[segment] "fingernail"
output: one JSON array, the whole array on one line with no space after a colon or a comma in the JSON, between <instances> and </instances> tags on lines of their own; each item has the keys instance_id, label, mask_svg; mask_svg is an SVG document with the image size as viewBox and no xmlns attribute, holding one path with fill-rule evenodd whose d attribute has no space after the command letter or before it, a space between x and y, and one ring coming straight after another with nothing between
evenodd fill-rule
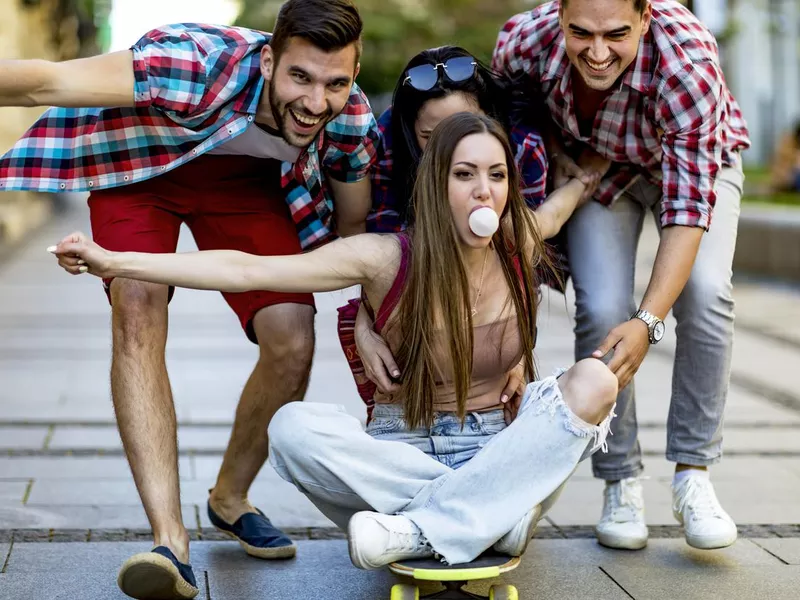
<instances>
[{"instance_id":1,"label":"fingernail","mask_svg":"<svg viewBox=\"0 0 800 600\"><path fill-rule=\"evenodd\" d=\"M51 253L55 253L57 246L51 246L47 248L47 252Z\"/></svg>"},{"instance_id":2,"label":"fingernail","mask_svg":"<svg viewBox=\"0 0 800 600\"><path fill-rule=\"evenodd\" d=\"M501 403L506 403L508 400L508 395L505 395L505 394L501 396Z\"/></svg>"},{"instance_id":3,"label":"fingernail","mask_svg":"<svg viewBox=\"0 0 800 600\"><path fill-rule=\"evenodd\" d=\"M86 264L84 260L80 259L77 262L77 264L81 265L85 265Z\"/></svg>"},{"instance_id":4,"label":"fingernail","mask_svg":"<svg viewBox=\"0 0 800 600\"><path fill-rule=\"evenodd\" d=\"M82 266L80 267L79 268L79 272L84 273L88 272L88 267L86 266Z\"/></svg>"},{"instance_id":5,"label":"fingernail","mask_svg":"<svg viewBox=\"0 0 800 600\"><path fill-rule=\"evenodd\" d=\"M400 374L399 370L395 370L392 372L392 376L395 377L399 377L400 375Z\"/></svg>"}]
</instances>

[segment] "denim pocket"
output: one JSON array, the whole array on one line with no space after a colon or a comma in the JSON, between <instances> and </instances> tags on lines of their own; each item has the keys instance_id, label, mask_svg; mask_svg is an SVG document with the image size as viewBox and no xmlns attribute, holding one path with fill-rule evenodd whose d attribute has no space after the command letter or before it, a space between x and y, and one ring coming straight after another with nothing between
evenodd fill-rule
<instances>
[{"instance_id":1,"label":"denim pocket","mask_svg":"<svg viewBox=\"0 0 800 600\"><path fill-rule=\"evenodd\" d=\"M490 422L485 422L480 424L479 429L480 433L484 435L495 435L500 432L504 430L507 426L504 420L498 422L494 421Z\"/></svg>"},{"instance_id":2,"label":"denim pocket","mask_svg":"<svg viewBox=\"0 0 800 600\"><path fill-rule=\"evenodd\" d=\"M379 416L372 419L366 428L366 433L372 436L377 436L406 431L407 429L404 419L397 417L383 417Z\"/></svg>"}]
</instances>

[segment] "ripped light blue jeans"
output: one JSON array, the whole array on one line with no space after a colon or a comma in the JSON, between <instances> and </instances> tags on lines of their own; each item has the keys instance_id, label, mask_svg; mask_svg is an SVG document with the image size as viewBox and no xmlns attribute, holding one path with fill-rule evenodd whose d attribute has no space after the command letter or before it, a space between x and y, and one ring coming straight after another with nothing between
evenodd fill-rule
<instances>
[{"instance_id":1,"label":"ripped light blue jeans","mask_svg":"<svg viewBox=\"0 0 800 600\"><path fill-rule=\"evenodd\" d=\"M353 513L364 510L404 515L419 527L433 548L449 565L472 561L514 527L534 506L541 505L544 512L551 506L579 462L604 445L613 412L601 425L589 425L574 414L565 402L555 376L528 384L516 419L506 427L502 411L469 414L463 427L453 413L437 413L433 426L409 430L398 405L377 405L367 430L341 406L320 403L296 402L284 406L276 413L269 427L270 463L283 478L297 486L328 518L344 529Z\"/></svg>"}]
</instances>

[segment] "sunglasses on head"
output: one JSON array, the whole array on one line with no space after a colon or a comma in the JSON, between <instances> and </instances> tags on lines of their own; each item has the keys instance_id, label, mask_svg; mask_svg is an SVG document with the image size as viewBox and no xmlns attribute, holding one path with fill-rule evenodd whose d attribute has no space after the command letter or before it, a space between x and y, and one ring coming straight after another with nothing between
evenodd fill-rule
<instances>
[{"instance_id":1,"label":"sunglasses on head","mask_svg":"<svg viewBox=\"0 0 800 600\"><path fill-rule=\"evenodd\" d=\"M449 59L442 63L418 65L407 70L403 85L407 84L420 91L427 91L433 88L439 81L442 74L454 82L464 81L472 77L476 71L477 62L471 56L462 56Z\"/></svg>"}]
</instances>

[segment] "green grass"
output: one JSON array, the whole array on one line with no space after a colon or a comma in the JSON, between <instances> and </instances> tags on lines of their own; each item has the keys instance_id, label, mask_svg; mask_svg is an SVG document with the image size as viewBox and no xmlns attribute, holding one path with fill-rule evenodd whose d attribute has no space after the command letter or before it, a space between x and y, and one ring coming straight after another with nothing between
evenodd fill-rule
<instances>
[{"instance_id":1,"label":"green grass","mask_svg":"<svg viewBox=\"0 0 800 600\"><path fill-rule=\"evenodd\" d=\"M745 181L745 188L743 197L743 201L750 203L772 204L788 206L796 206L800 207L800 194L783 192L779 193L773 193L769 191L769 169L762 167L744 167Z\"/></svg>"}]
</instances>

